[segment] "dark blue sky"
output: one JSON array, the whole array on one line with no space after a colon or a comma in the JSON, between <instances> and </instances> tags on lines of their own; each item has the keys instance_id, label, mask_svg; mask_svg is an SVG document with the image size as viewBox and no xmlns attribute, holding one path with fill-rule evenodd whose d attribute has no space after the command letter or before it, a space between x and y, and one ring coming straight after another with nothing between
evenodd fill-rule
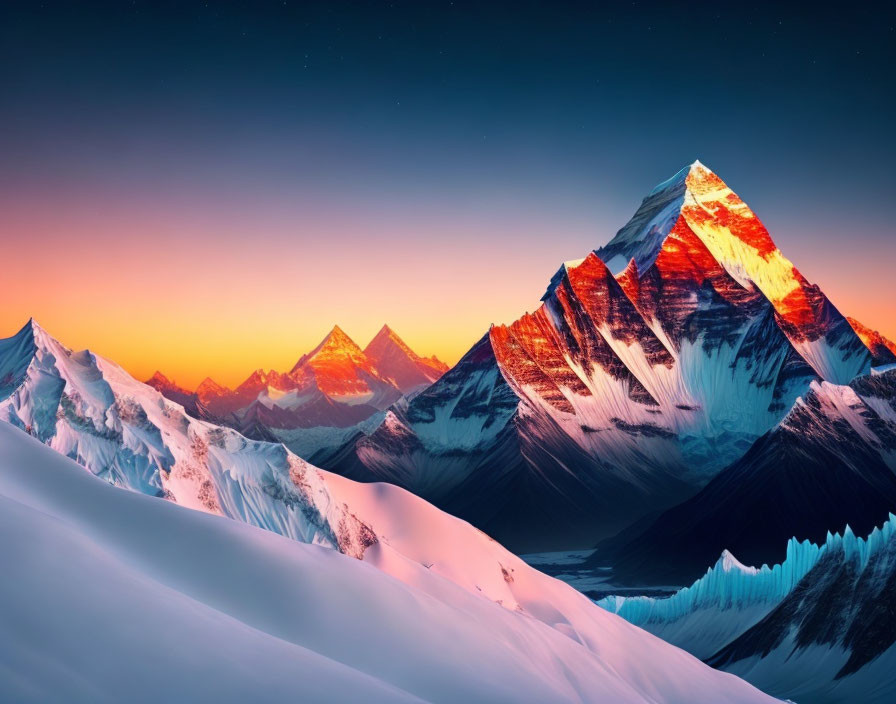
<instances>
[{"instance_id":1,"label":"dark blue sky","mask_svg":"<svg viewBox=\"0 0 896 704\"><path fill-rule=\"evenodd\" d=\"M782 250L838 302L894 297L894 286L880 277L896 259L892 208L896 154L893 67L896 63L893 7L852 3L832 10L743 3L621 3L615 7L567 2L151 3L5 3L0 11L0 194L0 208L34 208L76 221L79 233L113 204L121 209L115 223L168 213L171 238L181 222L193 223L193 237L215 236L209 212L258 224L252 236L268 252L311 236L286 227L292 217L317 222L316 238L326 234L326 217L352 217L332 226L333 255L371 237L400 252L402 267L416 267L447 247L468 247L475 257L539 257L525 286L535 301L556 264L608 241L651 187L697 157L712 168L758 212ZM96 243L82 239L80 247L101 247L116 231L105 220L96 226ZM27 209L4 225L3 239L21 237ZM869 308L869 323L896 332L884 309ZM477 232L491 232L490 250ZM358 224L380 222L369 232ZM47 229L64 238L63 226Z\"/></svg>"}]
</instances>

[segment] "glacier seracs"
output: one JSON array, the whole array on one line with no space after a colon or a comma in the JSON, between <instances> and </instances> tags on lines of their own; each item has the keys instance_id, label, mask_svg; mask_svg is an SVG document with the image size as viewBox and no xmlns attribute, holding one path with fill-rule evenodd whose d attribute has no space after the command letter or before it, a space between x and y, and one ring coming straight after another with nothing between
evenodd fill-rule
<instances>
[{"instance_id":1,"label":"glacier seracs","mask_svg":"<svg viewBox=\"0 0 896 704\"><path fill-rule=\"evenodd\" d=\"M725 555L692 585L665 599L645 597L607 597L596 603L714 665L742 677L774 695L812 704L858 700L883 704L896 698L896 622L892 610L893 589L896 584L896 517L891 513L888 520L864 537L857 537L848 525L841 533L828 533L823 545L793 539L788 543L786 560L772 567L744 568Z\"/></svg>"}]
</instances>

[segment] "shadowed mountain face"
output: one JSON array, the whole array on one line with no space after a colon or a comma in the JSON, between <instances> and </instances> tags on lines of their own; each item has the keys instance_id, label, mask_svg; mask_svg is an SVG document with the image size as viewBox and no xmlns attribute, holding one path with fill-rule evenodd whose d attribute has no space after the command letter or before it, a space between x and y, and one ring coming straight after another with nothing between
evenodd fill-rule
<instances>
[{"instance_id":1,"label":"shadowed mountain face","mask_svg":"<svg viewBox=\"0 0 896 704\"><path fill-rule=\"evenodd\" d=\"M775 696L809 704L859 701L871 704L888 704L896 698L896 617L892 604L896 588L896 516L892 514L865 537L858 537L849 526L840 533L828 533L820 544L794 538L786 541L786 558L780 563L759 568L742 565L728 550L702 577L689 586L666 598L613 596L600 600L597 604L715 666L738 675Z\"/></svg>"},{"instance_id":2,"label":"shadowed mountain face","mask_svg":"<svg viewBox=\"0 0 896 704\"><path fill-rule=\"evenodd\" d=\"M435 357L423 358L416 354L387 324L379 332L364 349L364 354L381 377L390 381L406 395L426 387L434 382L448 370L447 366Z\"/></svg>"},{"instance_id":3,"label":"shadowed mountain face","mask_svg":"<svg viewBox=\"0 0 896 704\"><path fill-rule=\"evenodd\" d=\"M841 701L891 702L896 694L896 676L893 669L896 658L896 615L892 607L896 592L896 520L892 515L882 530L877 530L865 541L857 541L850 530L845 536L829 536L815 565L783 599L758 622L706 660L710 665L736 673L746 674L753 682L774 694L792 696L800 701Z\"/></svg>"},{"instance_id":4,"label":"shadowed mountain face","mask_svg":"<svg viewBox=\"0 0 896 704\"><path fill-rule=\"evenodd\" d=\"M867 534L896 508L896 370L855 378L848 386L817 382L794 406L780 424L756 442L747 454L722 472L692 498L660 515L653 523L636 535L623 533L602 545L592 560L599 563L612 562L617 580L634 583L685 584L698 577L723 549L728 549L749 565L780 562L789 537L822 542L827 532L841 530L848 524L859 534Z\"/></svg>"},{"instance_id":5,"label":"shadowed mountain face","mask_svg":"<svg viewBox=\"0 0 896 704\"><path fill-rule=\"evenodd\" d=\"M756 215L712 172L697 162L651 191L629 223L606 246L560 268L551 281L540 308L509 325L495 326L451 371L405 406L392 409L375 433L359 436L328 456L328 467L358 479L393 481L471 521L518 550L585 547L652 512L660 511L691 496L727 465L743 457L754 441L774 426L815 379L844 384L870 369L872 354L837 308L780 253Z\"/></svg>"}]
</instances>

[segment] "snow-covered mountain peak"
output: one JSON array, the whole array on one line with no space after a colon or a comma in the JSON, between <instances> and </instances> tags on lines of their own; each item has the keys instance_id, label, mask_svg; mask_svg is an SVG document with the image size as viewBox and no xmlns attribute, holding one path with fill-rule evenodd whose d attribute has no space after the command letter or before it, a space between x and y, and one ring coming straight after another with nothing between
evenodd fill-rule
<instances>
[{"instance_id":1,"label":"snow-covered mountain peak","mask_svg":"<svg viewBox=\"0 0 896 704\"><path fill-rule=\"evenodd\" d=\"M388 428L360 439L345 469L354 476L395 480L512 542L525 533L527 543L513 542L517 549L540 550L551 544L539 541L563 521L582 527L593 526L590 540L619 532L620 522L631 522L651 504L668 506L701 488L724 467L742 458L750 444L774 427L816 378L844 385L870 369L871 354L857 334L816 285L809 284L782 254L752 210L709 168L697 160L651 191L628 223L603 247L558 267L539 308L506 325L492 325L485 343L471 348L454 369L476 368L487 385L469 384L451 371L410 403L402 421L414 432L391 436ZM557 514L535 531L531 516L548 516L542 505L527 512L515 506L504 514L455 498L476 471L484 488L493 503L554 504ZM514 468L516 485L546 483L542 491L524 490L513 497L494 483L493 463ZM587 496L594 505L571 518L573 496ZM613 506L604 505L612 484Z\"/></svg>"},{"instance_id":2,"label":"snow-covered mountain peak","mask_svg":"<svg viewBox=\"0 0 896 704\"><path fill-rule=\"evenodd\" d=\"M31 316L22 327L11 339L16 339L27 345L32 345L35 347L58 347L62 349L69 349L50 336L43 327Z\"/></svg>"},{"instance_id":3,"label":"snow-covered mountain peak","mask_svg":"<svg viewBox=\"0 0 896 704\"><path fill-rule=\"evenodd\" d=\"M170 398L169 394L176 394L180 396L189 396L190 392L179 384L162 373L157 369L151 377L144 382ZM183 402L178 398L171 398L179 402Z\"/></svg>"},{"instance_id":4,"label":"snow-covered mountain peak","mask_svg":"<svg viewBox=\"0 0 896 704\"><path fill-rule=\"evenodd\" d=\"M364 349L364 353L369 357L377 359L389 353L391 347L397 348L405 355L415 362L419 357L388 325L384 325L376 335Z\"/></svg>"},{"instance_id":5,"label":"snow-covered mountain peak","mask_svg":"<svg viewBox=\"0 0 896 704\"><path fill-rule=\"evenodd\" d=\"M758 572L758 568L742 564L729 550L725 549L722 553L715 566L720 569L726 572L736 571L748 574L754 574Z\"/></svg>"},{"instance_id":6,"label":"snow-covered mountain peak","mask_svg":"<svg viewBox=\"0 0 896 704\"><path fill-rule=\"evenodd\" d=\"M665 239L679 220L683 219L730 274L742 284L756 283L771 300L783 299L797 286L792 264L781 255L764 226L749 208L720 177L698 160L678 172L671 178L657 186L644 200L630 222L624 226L608 244L596 251L615 273L621 272L631 258L635 259L640 270L644 271L653 263Z\"/></svg>"},{"instance_id":7,"label":"snow-covered mountain peak","mask_svg":"<svg viewBox=\"0 0 896 704\"><path fill-rule=\"evenodd\" d=\"M361 352L361 348L337 325L335 325L318 347L308 356L323 355L333 355L338 354L355 355Z\"/></svg>"},{"instance_id":8,"label":"snow-covered mountain peak","mask_svg":"<svg viewBox=\"0 0 896 704\"><path fill-rule=\"evenodd\" d=\"M350 363L363 366L368 365L362 349L336 324L323 340L310 352L301 357L290 373L294 374L309 363L334 361Z\"/></svg>"},{"instance_id":9,"label":"snow-covered mountain peak","mask_svg":"<svg viewBox=\"0 0 896 704\"><path fill-rule=\"evenodd\" d=\"M205 395L217 395L228 391L227 387L223 386L215 381L210 377L206 377L196 388L196 393L201 397Z\"/></svg>"},{"instance_id":10,"label":"snow-covered mountain peak","mask_svg":"<svg viewBox=\"0 0 896 704\"><path fill-rule=\"evenodd\" d=\"M695 162L654 189L644 200L632 218L608 244L596 250L597 254L626 285L626 293L637 292L630 269L634 266L642 281L653 269L666 268L661 276L693 279L691 286L700 287L711 275L733 295L758 291L772 306L779 325L801 355L823 379L845 384L858 374L867 373L871 360L867 347L816 285L810 284L780 250L761 221L749 207L717 174L701 163Z\"/></svg>"},{"instance_id":11,"label":"snow-covered mountain peak","mask_svg":"<svg viewBox=\"0 0 896 704\"><path fill-rule=\"evenodd\" d=\"M167 386L173 385L173 381L171 380L160 371L156 370L147 380L145 383L149 385L155 385L155 384Z\"/></svg>"},{"instance_id":12,"label":"snow-covered mountain peak","mask_svg":"<svg viewBox=\"0 0 896 704\"><path fill-rule=\"evenodd\" d=\"M408 346L388 325L384 325L364 350L364 354L380 377L389 381L405 394L412 393L426 387L438 379L449 368L435 357L427 358L421 357Z\"/></svg>"},{"instance_id":13,"label":"snow-covered mountain peak","mask_svg":"<svg viewBox=\"0 0 896 704\"><path fill-rule=\"evenodd\" d=\"M847 317L848 322L871 352L874 366L881 366L896 363L896 344L882 335L876 330L871 329L852 317Z\"/></svg>"}]
</instances>

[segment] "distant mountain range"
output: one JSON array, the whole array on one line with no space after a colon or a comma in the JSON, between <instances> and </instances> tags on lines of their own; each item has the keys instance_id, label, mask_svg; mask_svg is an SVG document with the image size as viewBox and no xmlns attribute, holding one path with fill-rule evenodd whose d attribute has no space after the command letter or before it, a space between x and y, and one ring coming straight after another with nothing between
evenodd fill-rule
<instances>
[{"instance_id":1,"label":"distant mountain range","mask_svg":"<svg viewBox=\"0 0 896 704\"><path fill-rule=\"evenodd\" d=\"M419 357L389 326L384 326L363 351L340 327L335 326L322 342L308 354L303 355L288 373L257 370L233 390L207 378L191 393L157 372L145 382L170 399L181 404L195 417L227 424L256 439L275 440L272 430L319 427L346 427L353 426L384 410L404 396L414 394L437 380L449 368L435 357Z\"/></svg>"},{"instance_id":2,"label":"distant mountain range","mask_svg":"<svg viewBox=\"0 0 896 704\"><path fill-rule=\"evenodd\" d=\"M518 551L589 547L644 517L659 512L693 496L726 467L744 457L759 438L774 427L816 381L843 385L891 357L887 343L855 321L851 322L783 256L756 215L718 176L697 161L654 189L631 219L607 245L561 267L551 281L540 308L509 325L494 326L448 373L409 401L391 408L377 429L359 431L338 449L318 449L313 460L357 480L394 482L482 528Z\"/></svg>"}]
</instances>

